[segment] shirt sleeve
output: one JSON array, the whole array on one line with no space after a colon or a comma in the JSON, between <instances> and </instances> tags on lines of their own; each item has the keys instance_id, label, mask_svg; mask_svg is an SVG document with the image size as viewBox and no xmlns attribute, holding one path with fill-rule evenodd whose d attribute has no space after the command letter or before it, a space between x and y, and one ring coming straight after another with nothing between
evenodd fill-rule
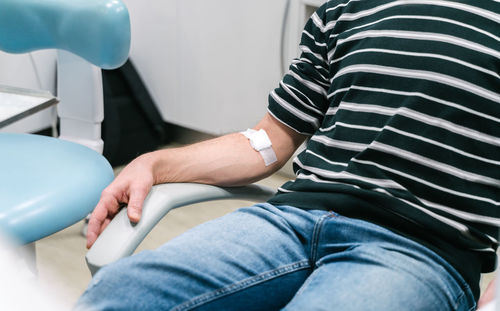
<instances>
[{"instance_id":1,"label":"shirt sleeve","mask_svg":"<svg viewBox=\"0 0 500 311\"><path fill-rule=\"evenodd\" d=\"M325 31L325 4L310 17L303 31L301 39L300 48L301 53L300 57L293 60L287 72L277 88L270 93L269 97L268 112L281 122L296 131L302 134L311 135L319 128L328 107L327 94L330 85L329 78L329 72L327 58L327 43Z\"/></svg>"}]
</instances>

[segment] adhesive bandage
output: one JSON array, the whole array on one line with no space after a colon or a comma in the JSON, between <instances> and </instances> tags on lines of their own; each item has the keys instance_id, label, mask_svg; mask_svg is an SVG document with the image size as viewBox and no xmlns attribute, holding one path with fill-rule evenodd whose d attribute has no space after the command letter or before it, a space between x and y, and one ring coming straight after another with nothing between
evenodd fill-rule
<instances>
[{"instance_id":1,"label":"adhesive bandage","mask_svg":"<svg viewBox=\"0 0 500 311\"><path fill-rule=\"evenodd\" d=\"M264 160L266 166L270 165L277 161L276 154L272 148L272 144L265 130L261 129L257 131L252 129L248 129L240 133L249 139L251 145L255 150L259 152Z\"/></svg>"}]
</instances>

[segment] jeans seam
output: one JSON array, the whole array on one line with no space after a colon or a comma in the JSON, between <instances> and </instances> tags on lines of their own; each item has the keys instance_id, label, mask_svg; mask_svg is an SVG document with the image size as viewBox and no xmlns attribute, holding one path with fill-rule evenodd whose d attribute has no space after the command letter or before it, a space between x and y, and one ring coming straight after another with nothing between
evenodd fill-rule
<instances>
[{"instance_id":1,"label":"jeans seam","mask_svg":"<svg viewBox=\"0 0 500 311\"><path fill-rule=\"evenodd\" d=\"M473 311L477 310L477 304L474 303L473 306L467 311Z\"/></svg>"},{"instance_id":2,"label":"jeans seam","mask_svg":"<svg viewBox=\"0 0 500 311\"><path fill-rule=\"evenodd\" d=\"M466 284L462 287L461 288L462 292L459 294L455 300L455 307L454 305L455 310L458 310L461 305L460 304L460 300L464 299L463 298L467 299L466 291L468 291L470 290L468 285ZM468 311L476 310L477 305L474 301L473 304Z\"/></svg>"},{"instance_id":3,"label":"jeans seam","mask_svg":"<svg viewBox=\"0 0 500 311\"><path fill-rule=\"evenodd\" d=\"M310 264L309 260L304 260L297 262L271 270L251 277L218 289L208 293L200 295L192 299L174 307L170 311L178 311L189 310L216 299L225 296L261 283L284 275L293 272L309 268Z\"/></svg>"},{"instance_id":4,"label":"jeans seam","mask_svg":"<svg viewBox=\"0 0 500 311\"><path fill-rule=\"evenodd\" d=\"M329 214L327 215L323 215L316 223L313 229L310 258L311 258L311 266L316 262L318 243L319 245L319 236L321 231L322 225L326 219L331 215Z\"/></svg>"}]
</instances>

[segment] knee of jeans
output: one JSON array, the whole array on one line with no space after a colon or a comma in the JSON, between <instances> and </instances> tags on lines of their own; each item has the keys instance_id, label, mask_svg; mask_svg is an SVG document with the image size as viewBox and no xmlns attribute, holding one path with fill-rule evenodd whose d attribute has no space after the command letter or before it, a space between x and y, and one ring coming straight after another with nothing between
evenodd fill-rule
<instances>
[{"instance_id":1,"label":"knee of jeans","mask_svg":"<svg viewBox=\"0 0 500 311\"><path fill-rule=\"evenodd\" d=\"M119 262L115 262L107 265L101 268L93 277L87 288L87 291L90 291L97 287L102 287L107 288L111 288L113 283L120 283L122 278L127 276L123 274L125 267L120 267L123 265Z\"/></svg>"},{"instance_id":2,"label":"knee of jeans","mask_svg":"<svg viewBox=\"0 0 500 311\"><path fill-rule=\"evenodd\" d=\"M140 272L137 270L141 263L134 255L109 264L101 268L94 276L89 284L87 291L92 291L97 289L102 296L103 292L109 291L116 295L117 293L117 289L126 287L136 283L136 279L140 279Z\"/></svg>"},{"instance_id":3,"label":"knee of jeans","mask_svg":"<svg viewBox=\"0 0 500 311\"><path fill-rule=\"evenodd\" d=\"M130 292L128 286L135 283L132 281L133 275L130 273L132 268L127 260L121 260L117 262L112 263L100 269L93 277L86 290L80 298L75 306L75 310L83 310L87 311L94 310L102 310L123 305L126 301L130 301L127 298Z\"/></svg>"}]
</instances>

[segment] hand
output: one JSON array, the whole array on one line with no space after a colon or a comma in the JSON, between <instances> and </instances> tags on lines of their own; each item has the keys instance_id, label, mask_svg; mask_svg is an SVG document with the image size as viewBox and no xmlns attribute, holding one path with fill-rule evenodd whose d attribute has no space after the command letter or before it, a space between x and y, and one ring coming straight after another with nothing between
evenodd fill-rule
<instances>
[{"instance_id":1,"label":"hand","mask_svg":"<svg viewBox=\"0 0 500 311\"><path fill-rule=\"evenodd\" d=\"M88 226L87 235L87 248L90 248L96 240L120 209L122 204L128 204L128 216L131 222L137 223L140 219L142 211L142 206L145 199L154 183L153 166L151 158L147 154L137 158L124 168L117 178L102 192L100 200L91 215Z\"/></svg>"},{"instance_id":2,"label":"hand","mask_svg":"<svg viewBox=\"0 0 500 311\"><path fill-rule=\"evenodd\" d=\"M490 282L488 286L484 292L481 296L478 303L478 309L482 308L483 307L493 300L495 297L496 279L494 279L494 280Z\"/></svg>"}]
</instances>

